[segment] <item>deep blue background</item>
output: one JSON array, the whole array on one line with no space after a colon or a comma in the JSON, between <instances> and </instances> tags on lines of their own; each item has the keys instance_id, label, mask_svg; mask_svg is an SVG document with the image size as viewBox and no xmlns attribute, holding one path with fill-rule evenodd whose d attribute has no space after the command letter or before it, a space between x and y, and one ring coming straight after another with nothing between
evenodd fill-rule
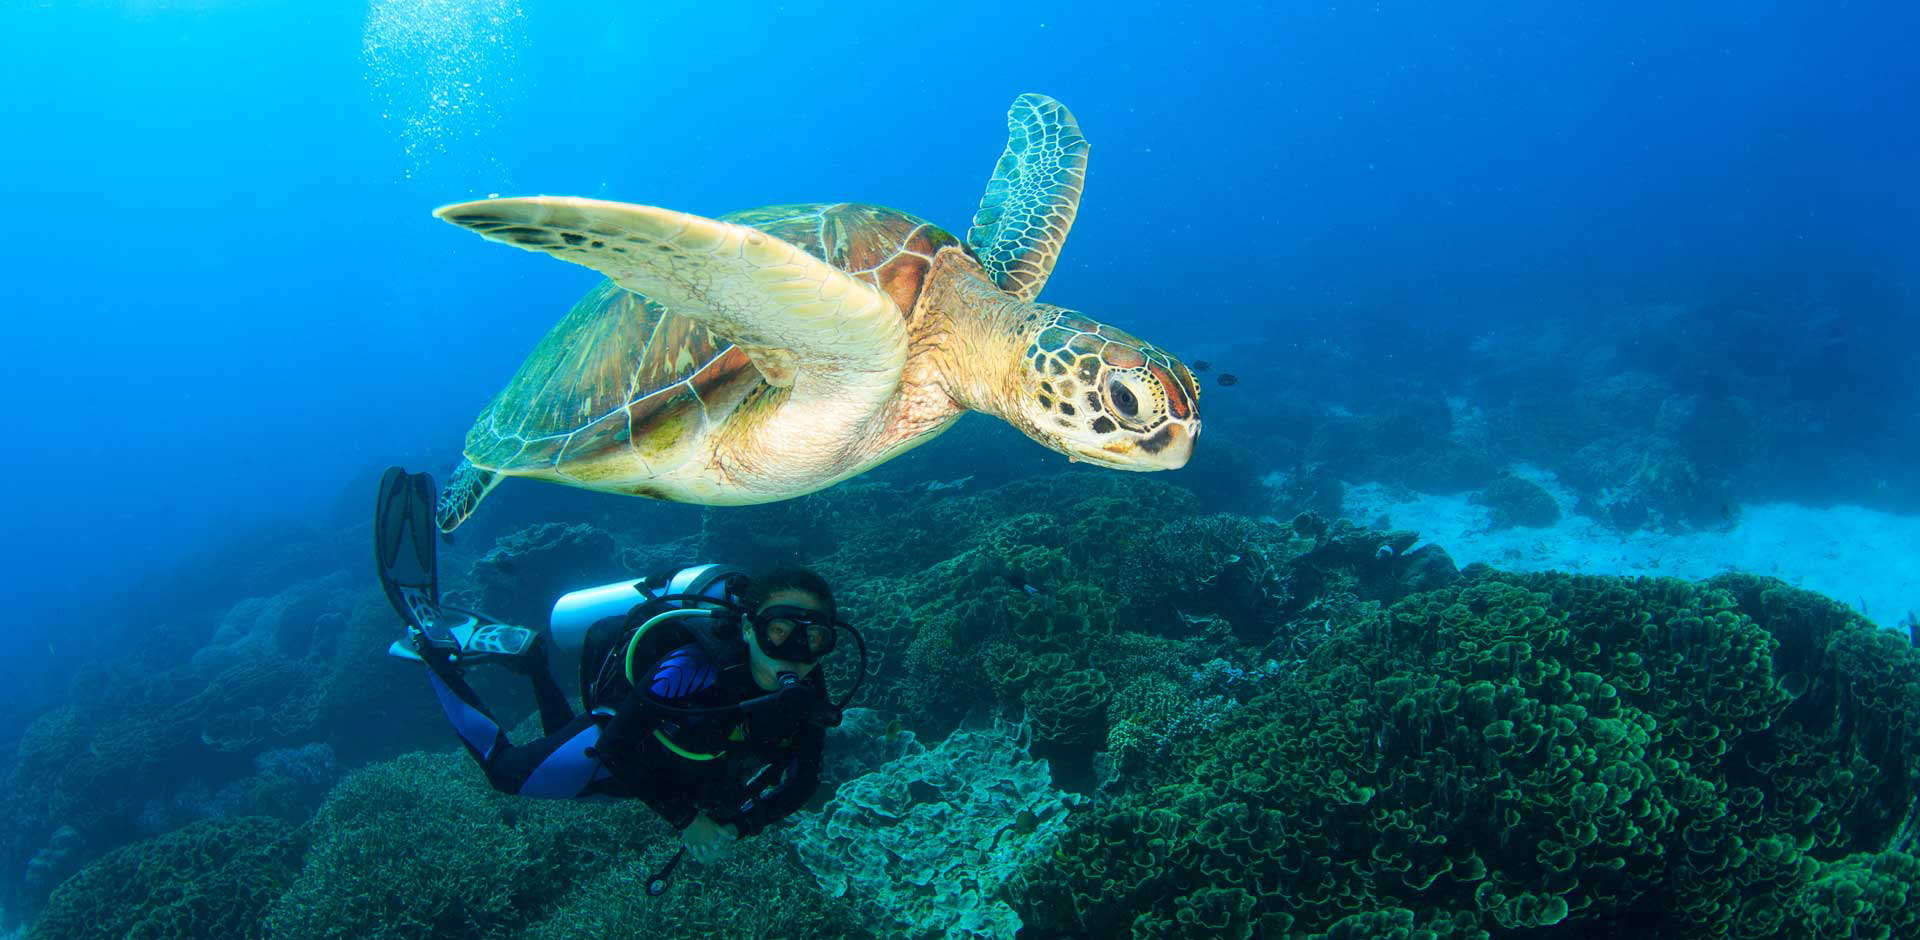
<instances>
[{"instance_id":1,"label":"deep blue background","mask_svg":"<svg viewBox=\"0 0 1920 940\"><path fill-rule=\"evenodd\" d=\"M491 192L588 194L706 213L771 202L850 199L894 204L962 230L1003 142L1002 111L1016 93L1041 90L1071 105L1094 145L1087 201L1047 299L1096 312L1180 352L1288 330L1304 314L1391 308L1491 329L1569 305L1649 301L1703 302L1755 290L1807 296L1857 317L1914 317L1920 17L1911 3L1293 3L1215 7L1144 3L1032 4L704 4L704 12L637 13L630 2L532 4L509 33L510 71L484 75L493 120L474 120L443 157L408 161L368 79L358 4L127 1L6 5L0 13L0 161L12 217L0 228L7 426L0 551L13 624L0 651L15 670L57 669L68 635L95 626L84 600L110 594L238 529L300 525L365 508L367 475L392 462L447 470L468 422L593 275L485 242L429 218L433 206Z\"/></svg>"}]
</instances>

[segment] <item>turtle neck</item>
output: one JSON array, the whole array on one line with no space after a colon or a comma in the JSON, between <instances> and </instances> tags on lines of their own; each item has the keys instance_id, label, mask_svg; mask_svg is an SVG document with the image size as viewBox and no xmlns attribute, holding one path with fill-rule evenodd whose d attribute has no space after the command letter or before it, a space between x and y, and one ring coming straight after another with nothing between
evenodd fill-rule
<instances>
[{"instance_id":1,"label":"turtle neck","mask_svg":"<svg viewBox=\"0 0 1920 940\"><path fill-rule=\"evenodd\" d=\"M1020 425L1020 412L1009 406L1017 394L1022 352L1028 340L1027 318L1038 307L1010 296L988 281L978 263L961 250L947 250L937 259L930 289L909 329L911 347L907 378L902 387L923 397L906 403L908 421L931 421L944 426L964 410L980 411Z\"/></svg>"}]
</instances>

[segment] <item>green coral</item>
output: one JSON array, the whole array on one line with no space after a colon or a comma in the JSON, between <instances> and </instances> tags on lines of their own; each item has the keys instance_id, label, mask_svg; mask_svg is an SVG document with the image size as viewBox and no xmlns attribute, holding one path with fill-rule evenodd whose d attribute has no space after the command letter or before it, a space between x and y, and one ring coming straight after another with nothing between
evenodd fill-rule
<instances>
[{"instance_id":1,"label":"green coral","mask_svg":"<svg viewBox=\"0 0 1920 940\"><path fill-rule=\"evenodd\" d=\"M1310 533L1294 525L1201 513L1191 492L1149 477L1070 471L978 491L863 483L776 505L708 516L708 550L727 558L772 539L805 536L805 559L833 580L841 607L866 634L875 667L861 691L861 704L914 716L915 728L936 734L951 729L983 704L978 690L989 687L999 717L1017 720L1031 710L1044 749L1062 742L1077 761L1104 746L1117 716L1109 717L1111 692L1145 673L1186 668L1222 654L1218 644L1235 639L1252 647L1285 641L1295 658L1325 634L1323 624L1346 606L1401 588L1408 571L1434 561L1405 556L1412 533L1384 533L1315 519ZM850 664L836 661L826 666L836 689L852 680ZM1069 672L1100 672L1104 686Z\"/></svg>"},{"instance_id":2,"label":"green coral","mask_svg":"<svg viewBox=\"0 0 1920 940\"><path fill-rule=\"evenodd\" d=\"M1104 741L1107 732L1106 707L1111 696L1111 686L1103 672L1089 669L1073 669L1051 673L1027 690L1023 697L1036 741L1063 748L1074 748Z\"/></svg>"},{"instance_id":3,"label":"green coral","mask_svg":"<svg viewBox=\"0 0 1920 940\"><path fill-rule=\"evenodd\" d=\"M631 843L651 834L644 806L622 804L590 805L518 799L491 791L466 754L411 754L353 773L336 786L312 823L313 843L298 879L272 909L268 922L275 937L324 938L399 938L508 936L553 903L574 881L611 864Z\"/></svg>"},{"instance_id":4,"label":"green coral","mask_svg":"<svg viewBox=\"0 0 1920 940\"><path fill-rule=\"evenodd\" d=\"M1907 852L1857 854L1818 867L1786 910L1790 935L1798 937L1873 940L1890 940L1920 936L1920 859Z\"/></svg>"},{"instance_id":5,"label":"green coral","mask_svg":"<svg viewBox=\"0 0 1920 940\"><path fill-rule=\"evenodd\" d=\"M660 852L644 855L633 853L571 886L568 893L516 935L516 940L568 940L627 937L670 938L723 937L733 940L859 940L873 935L851 899L829 897L791 859L791 852L779 846L745 843L735 847L716 868L701 870L686 862L665 896L649 896L646 887L664 860Z\"/></svg>"},{"instance_id":6,"label":"green coral","mask_svg":"<svg viewBox=\"0 0 1920 940\"><path fill-rule=\"evenodd\" d=\"M1420 925L1404 918L1363 928L1366 935L1571 934L1660 911L1646 937L1749 937L1851 910L1890 910L1905 902L1886 889L1899 859L1839 870L1822 866L1913 831L1920 755L1920 653L1827 600L1763 579L1728 577L1707 584L1552 575L1483 576L1392 604L1351 604L1335 612L1303 669L1280 672L1260 696L1225 712L1214 734L1182 736L1162 760L1142 763L1102 805L1082 816L1022 909L1031 923L1101 935L1194 936L1273 934L1341 935L1396 911L1449 910L1467 918ZM1175 692L1165 685L1131 683L1115 698L1145 716ZM1136 747L1149 738L1139 717L1119 717L1108 739Z\"/></svg>"},{"instance_id":7,"label":"green coral","mask_svg":"<svg viewBox=\"0 0 1920 940\"><path fill-rule=\"evenodd\" d=\"M212 937L248 940L265 936L262 919L269 905L291 884L303 846L299 832L289 832L280 821L258 816L198 822L160 837L127 845L103 856L60 885L29 936L34 940L60 940L107 937L135 940L195 940Z\"/></svg>"},{"instance_id":8,"label":"green coral","mask_svg":"<svg viewBox=\"0 0 1920 940\"><path fill-rule=\"evenodd\" d=\"M638 801L597 802L534 800L493 792L464 753L410 754L355 772L338 784L311 824L312 846L299 873L268 913L268 935L276 940L325 940L329 938L552 938L586 936L859 936L850 905L827 898L762 838L742 843L710 874L695 875L687 862L672 889L676 898L649 900L644 884L678 849L677 835ZM777 914L757 906L761 901L778 901Z\"/></svg>"}]
</instances>

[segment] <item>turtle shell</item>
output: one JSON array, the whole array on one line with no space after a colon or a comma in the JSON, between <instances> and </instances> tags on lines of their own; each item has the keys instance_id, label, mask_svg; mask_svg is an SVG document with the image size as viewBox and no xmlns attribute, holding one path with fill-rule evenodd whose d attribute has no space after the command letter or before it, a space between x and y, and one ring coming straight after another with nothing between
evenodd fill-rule
<instances>
[{"instance_id":1,"label":"turtle shell","mask_svg":"<svg viewBox=\"0 0 1920 940\"><path fill-rule=\"evenodd\" d=\"M743 410L776 406L788 391L768 385L743 351L699 322L607 280L590 290L552 329L476 421L467 438L464 455L480 468L522 475L550 476L601 488L617 488L623 478L638 482L682 463L712 431ZM754 227L782 239L884 291L909 321L914 317L937 251L961 244L957 238L922 219L885 207L846 203L774 206L722 215L723 221ZM638 486L632 491L659 496Z\"/></svg>"}]
</instances>

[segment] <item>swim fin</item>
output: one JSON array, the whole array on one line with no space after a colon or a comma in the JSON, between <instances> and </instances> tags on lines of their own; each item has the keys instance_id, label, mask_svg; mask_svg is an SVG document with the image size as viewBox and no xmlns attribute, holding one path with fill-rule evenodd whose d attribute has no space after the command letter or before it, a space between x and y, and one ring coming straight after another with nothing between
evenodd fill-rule
<instances>
[{"instance_id":1,"label":"swim fin","mask_svg":"<svg viewBox=\"0 0 1920 940\"><path fill-rule=\"evenodd\" d=\"M434 486L429 473L410 474L400 467L390 467L382 478L375 508L374 533L376 570L390 603L412 631L417 631L436 646L458 647L458 643L442 623L437 575L436 532L433 524Z\"/></svg>"},{"instance_id":2,"label":"swim fin","mask_svg":"<svg viewBox=\"0 0 1920 940\"><path fill-rule=\"evenodd\" d=\"M528 628L497 623L482 614L441 606L437 574L436 528L434 522L436 495L430 473L409 474L401 467L390 467L383 476L376 503L374 525L376 567L387 598L408 627L408 638L392 643L388 653L402 659L422 660L423 645L450 660L471 661L519 656L530 649L537 635Z\"/></svg>"},{"instance_id":3,"label":"swim fin","mask_svg":"<svg viewBox=\"0 0 1920 940\"><path fill-rule=\"evenodd\" d=\"M393 641L388 650L389 655L403 659L426 662L420 647L424 641L451 665L464 665L495 660L509 660L527 653L537 639L537 634L529 628L491 622L469 612L455 608L446 608L436 623L438 629L432 634L411 628L407 639Z\"/></svg>"}]
</instances>

